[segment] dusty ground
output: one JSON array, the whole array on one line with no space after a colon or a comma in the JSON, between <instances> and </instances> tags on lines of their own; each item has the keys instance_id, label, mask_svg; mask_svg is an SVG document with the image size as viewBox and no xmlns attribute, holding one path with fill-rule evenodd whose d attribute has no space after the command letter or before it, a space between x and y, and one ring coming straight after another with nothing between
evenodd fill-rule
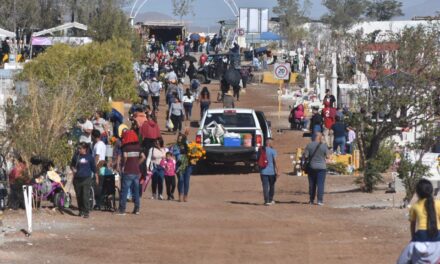
<instances>
[{"instance_id":1,"label":"dusty ground","mask_svg":"<svg viewBox=\"0 0 440 264\"><path fill-rule=\"evenodd\" d=\"M263 110L272 122L276 148L278 152L282 175L276 186L276 205L268 207L262 205L261 183L258 174L241 174L242 168L215 168L216 174L193 176L191 180L190 202L184 203L150 200L144 197L141 202L141 215L116 216L108 212L93 212L89 220L45 208L34 214L34 233L27 239L19 230L25 227L24 211L7 211L4 216L3 234L0 238L0 263L219 263L393 263L409 238L407 211L391 207L400 203L401 195L385 194L382 189L373 194L361 194L353 184L354 176L327 176L325 207L307 205L307 178L290 176L291 169L290 155L299 147L304 146L309 139L302 138L302 133L283 130L281 134L275 131L287 127L288 108L284 104L281 121L277 117L276 87L253 85L243 94L239 106ZM217 85L211 85L212 97L216 97ZM165 135L166 142L171 142L175 136ZM194 108L194 118L199 116L198 106ZM377 205L382 209L370 209ZM162 128L165 121L161 118ZM192 128L192 137L196 129Z\"/></svg>"}]
</instances>

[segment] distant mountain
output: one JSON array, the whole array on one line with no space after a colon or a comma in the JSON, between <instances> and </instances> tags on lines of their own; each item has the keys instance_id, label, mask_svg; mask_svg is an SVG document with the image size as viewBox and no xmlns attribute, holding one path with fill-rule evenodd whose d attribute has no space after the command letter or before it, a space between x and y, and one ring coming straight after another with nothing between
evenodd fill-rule
<instances>
[{"instance_id":1,"label":"distant mountain","mask_svg":"<svg viewBox=\"0 0 440 264\"><path fill-rule=\"evenodd\" d=\"M438 0L427 0L421 4L413 5L408 4L408 7L404 8L403 9L404 14L406 19L410 19L416 16L431 16L436 15L436 12L440 12L440 1Z\"/></svg>"},{"instance_id":2,"label":"distant mountain","mask_svg":"<svg viewBox=\"0 0 440 264\"><path fill-rule=\"evenodd\" d=\"M158 12L146 12L142 13L139 13L136 18L134 22L136 23L136 22L155 21L174 20L177 20L172 17L168 15Z\"/></svg>"}]
</instances>

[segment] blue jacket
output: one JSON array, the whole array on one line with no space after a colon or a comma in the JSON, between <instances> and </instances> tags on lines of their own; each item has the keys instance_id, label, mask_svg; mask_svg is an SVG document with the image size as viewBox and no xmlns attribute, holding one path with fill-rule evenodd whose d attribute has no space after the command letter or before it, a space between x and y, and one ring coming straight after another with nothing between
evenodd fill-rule
<instances>
[{"instance_id":1,"label":"blue jacket","mask_svg":"<svg viewBox=\"0 0 440 264\"><path fill-rule=\"evenodd\" d=\"M92 177L96 172L96 167L95 160L92 155L90 153L83 155L78 154L73 156L71 163L71 167L75 168L77 172L74 176L76 178L81 178Z\"/></svg>"}]
</instances>

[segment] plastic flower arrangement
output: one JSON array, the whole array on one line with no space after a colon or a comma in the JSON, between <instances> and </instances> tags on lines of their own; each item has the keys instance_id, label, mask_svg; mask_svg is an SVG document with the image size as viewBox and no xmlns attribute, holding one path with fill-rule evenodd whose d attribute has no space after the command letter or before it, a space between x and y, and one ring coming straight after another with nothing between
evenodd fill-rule
<instances>
[{"instance_id":1,"label":"plastic flower arrangement","mask_svg":"<svg viewBox=\"0 0 440 264\"><path fill-rule=\"evenodd\" d=\"M114 146L116 144L117 140L118 139L114 136L112 136L109 141L112 146Z\"/></svg>"},{"instance_id":2,"label":"plastic flower arrangement","mask_svg":"<svg viewBox=\"0 0 440 264\"><path fill-rule=\"evenodd\" d=\"M195 142L191 142L188 146L188 157L190 161L191 164L194 165L201 159L205 159L206 153L205 149L199 144Z\"/></svg>"}]
</instances>

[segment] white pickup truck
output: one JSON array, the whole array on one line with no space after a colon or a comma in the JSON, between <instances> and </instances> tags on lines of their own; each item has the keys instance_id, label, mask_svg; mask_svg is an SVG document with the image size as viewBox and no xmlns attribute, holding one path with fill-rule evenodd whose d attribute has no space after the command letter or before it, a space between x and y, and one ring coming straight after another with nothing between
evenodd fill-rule
<instances>
[{"instance_id":1,"label":"white pickup truck","mask_svg":"<svg viewBox=\"0 0 440 264\"><path fill-rule=\"evenodd\" d=\"M206 151L206 163L222 163L231 165L237 162L242 162L246 165L255 165L257 161L257 156L258 148L264 145L267 138L271 138L270 122L267 121L263 112L250 109L245 109L235 108L233 109L210 109L205 112L196 135L196 142L202 144ZM233 134L238 137L233 146L227 144L226 139L212 140L211 132L213 124L218 125L228 134ZM245 142L244 137L248 140Z\"/></svg>"}]
</instances>

